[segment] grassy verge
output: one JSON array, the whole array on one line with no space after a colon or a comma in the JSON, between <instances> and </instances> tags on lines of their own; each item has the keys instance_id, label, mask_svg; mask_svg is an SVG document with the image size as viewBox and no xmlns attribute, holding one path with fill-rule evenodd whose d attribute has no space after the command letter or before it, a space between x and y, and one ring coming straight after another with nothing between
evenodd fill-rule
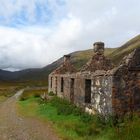
<instances>
[{"instance_id":1,"label":"grassy verge","mask_svg":"<svg viewBox=\"0 0 140 140\"><path fill-rule=\"evenodd\" d=\"M43 101L38 97L31 96L25 100L20 101L18 102L19 108L20 113L27 116L40 118L44 120L52 122L53 126L57 131L60 135L63 140L115 140L139 140L140 138L140 118L134 118L133 122L131 119L131 121L127 119L122 123L116 126L114 126L109 122L105 124L100 120L99 120L97 116L91 116L85 113L80 109L72 105L68 102L62 99L55 97L50 101L45 102Z\"/></svg>"}]
</instances>

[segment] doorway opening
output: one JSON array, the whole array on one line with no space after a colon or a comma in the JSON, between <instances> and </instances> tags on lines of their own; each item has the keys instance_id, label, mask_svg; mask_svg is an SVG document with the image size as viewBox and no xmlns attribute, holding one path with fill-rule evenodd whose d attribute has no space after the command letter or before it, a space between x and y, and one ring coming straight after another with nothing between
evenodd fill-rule
<instances>
[{"instance_id":1,"label":"doorway opening","mask_svg":"<svg viewBox=\"0 0 140 140\"><path fill-rule=\"evenodd\" d=\"M51 76L51 85L50 85L52 89L52 82L53 78Z\"/></svg>"},{"instance_id":2,"label":"doorway opening","mask_svg":"<svg viewBox=\"0 0 140 140\"><path fill-rule=\"evenodd\" d=\"M64 78L62 76L61 81L61 92L65 91L64 90Z\"/></svg>"},{"instance_id":3,"label":"doorway opening","mask_svg":"<svg viewBox=\"0 0 140 140\"><path fill-rule=\"evenodd\" d=\"M57 77L55 77L55 92L57 96Z\"/></svg>"},{"instance_id":4,"label":"doorway opening","mask_svg":"<svg viewBox=\"0 0 140 140\"><path fill-rule=\"evenodd\" d=\"M71 78L70 85L70 100L73 104L74 102L74 85L75 81L74 78Z\"/></svg>"}]
</instances>

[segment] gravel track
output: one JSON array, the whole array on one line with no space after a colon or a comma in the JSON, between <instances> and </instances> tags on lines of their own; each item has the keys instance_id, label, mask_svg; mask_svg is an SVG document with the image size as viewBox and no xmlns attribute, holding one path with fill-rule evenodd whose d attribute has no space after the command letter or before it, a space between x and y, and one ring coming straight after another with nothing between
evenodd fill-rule
<instances>
[{"instance_id":1,"label":"gravel track","mask_svg":"<svg viewBox=\"0 0 140 140\"><path fill-rule=\"evenodd\" d=\"M60 140L57 135L52 129L50 125L51 124L44 123L36 119L32 118L30 118L22 117L17 114L16 107L16 102L21 94L23 93L23 90L19 90L13 97L11 97L1 104L0 105L0 140Z\"/></svg>"}]
</instances>

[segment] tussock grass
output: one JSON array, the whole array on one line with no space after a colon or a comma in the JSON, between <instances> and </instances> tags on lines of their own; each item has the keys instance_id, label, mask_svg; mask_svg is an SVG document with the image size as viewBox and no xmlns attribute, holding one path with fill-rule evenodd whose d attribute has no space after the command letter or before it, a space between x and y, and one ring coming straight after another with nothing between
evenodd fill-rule
<instances>
[{"instance_id":1,"label":"tussock grass","mask_svg":"<svg viewBox=\"0 0 140 140\"><path fill-rule=\"evenodd\" d=\"M25 90L21 96L20 95L20 100L25 100L29 98L30 97L39 97L43 94L47 94L48 90L46 89L28 89L30 90Z\"/></svg>"}]
</instances>

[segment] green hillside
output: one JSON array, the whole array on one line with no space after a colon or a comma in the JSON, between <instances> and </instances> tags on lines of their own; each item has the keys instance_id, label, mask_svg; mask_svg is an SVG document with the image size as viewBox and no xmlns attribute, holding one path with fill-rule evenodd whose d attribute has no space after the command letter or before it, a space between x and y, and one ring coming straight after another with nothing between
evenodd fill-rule
<instances>
[{"instance_id":1,"label":"green hillside","mask_svg":"<svg viewBox=\"0 0 140 140\"><path fill-rule=\"evenodd\" d=\"M90 50L78 51L71 54L71 60L74 65L77 69L80 69L85 63L86 65L86 63L93 55L93 50L92 49L88 49ZM115 48L106 48L105 51L105 55L107 56L112 53L112 52L116 50Z\"/></svg>"},{"instance_id":2,"label":"green hillside","mask_svg":"<svg viewBox=\"0 0 140 140\"><path fill-rule=\"evenodd\" d=\"M139 47L140 47L140 35L139 35L134 38L130 40L120 47L115 50L110 54L107 56L111 58L114 63L114 64L118 65L124 56L128 55L130 53L135 49Z\"/></svg>"}]
</instances>

